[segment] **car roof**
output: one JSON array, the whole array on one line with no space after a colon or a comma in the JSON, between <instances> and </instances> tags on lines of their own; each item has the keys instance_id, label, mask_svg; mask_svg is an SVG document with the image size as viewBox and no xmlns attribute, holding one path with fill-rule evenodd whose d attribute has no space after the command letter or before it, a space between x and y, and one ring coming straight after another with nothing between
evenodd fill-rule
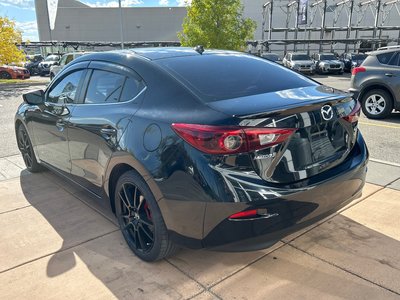
<instances>
[{"instance_id":1,"label":"car roof","mask_svg":"<svg viewBox=\"0 0 400 300\"><path fill-rule=\"evenodd\" d=\"M78 62L86 60L101 60L117 62L121 63L123 61L128 60L134 57L145 60L150 61L177 57L200 56L201 54L192 48L188 47L150 47L148 48L138 48L119 50L115 50L109 51L88 53L75 59L74 61ZM240 52L225 50L205 49L202 55L231 54L247 56L250 54Z\"/></svg>"},{"instance_id":2,"label":"car roof","mask_svg":"<svg viewBox=\"0 0 400 300\"><path fill-rule=\"evenodd\" d=\"M123 54L131 54L133 53L149 60L155 60L169 58L187 56L209 55L216 54L238 54L239 52L225 50L205 49L202 55L193 48L187 47L150 47L148 48L135 48L124 50L110 51L113 52ZM248 55L244 53L240 54Z\"/></svg>"}]
</instances>

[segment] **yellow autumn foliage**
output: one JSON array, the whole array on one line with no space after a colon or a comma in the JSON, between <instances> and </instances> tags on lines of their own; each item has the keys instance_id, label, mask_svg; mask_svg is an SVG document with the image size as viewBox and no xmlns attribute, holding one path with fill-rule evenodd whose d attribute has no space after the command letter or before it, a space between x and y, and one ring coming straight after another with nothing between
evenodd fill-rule
<instances>
[{"instance_id":1,"label":"yellow autumn foliage","mask_svg":"<svg viewBox=\"0 0 400 300\"><path fill-rule=\"evenodd\" d=\"M21 43L22 39L22 35L20 31L15 28L15 23L6 17L0 17L0 66L6 64L16 63L17 64L25 60L25 55L23 51L19 49L16 45L17 44Z\"/></svg>"}]
</instances>

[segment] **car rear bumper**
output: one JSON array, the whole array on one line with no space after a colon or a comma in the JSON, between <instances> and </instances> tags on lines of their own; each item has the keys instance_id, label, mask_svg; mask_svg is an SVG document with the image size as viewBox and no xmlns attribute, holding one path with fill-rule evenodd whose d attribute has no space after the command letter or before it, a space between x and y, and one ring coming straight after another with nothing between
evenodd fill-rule
<instances>
[{"instance_id":1,"label":"car rear bumper","mask_svg":"<svg viewBox=\"0 0 400 300\"><path fill-rule=\"evenodd\" d=\"M361 196L366 176L368 157L368 151L360 133L357 144L347 160L337 167L336 174L332 173L321 181L313 184L304 184L303 188L292 188L272 189L271 198L244 203L240 202L208 202L204 203L194 202L190 203L178 201L169 201L165 199L160 201L162 213L167 218L166 223L172 239L179 244L192 248L208 248L227 251L243 251L259 249L269 247L285 236L330 215L353 200ZM250 220L230 220L229 216L235 213L251 209L261 209L268 212L264 215ZM193 230L195 226L200 224L203 218L203 226ZM173 228L168 226L172 219L174 224ZM194 232L193 236L187 232Z\"/></svg>"}]
</instances>

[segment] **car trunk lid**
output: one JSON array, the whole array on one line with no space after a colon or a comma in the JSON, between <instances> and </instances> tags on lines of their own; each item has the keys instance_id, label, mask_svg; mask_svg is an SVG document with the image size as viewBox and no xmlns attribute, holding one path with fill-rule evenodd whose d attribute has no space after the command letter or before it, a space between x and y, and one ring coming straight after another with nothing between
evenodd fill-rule
<instances>
[{"instance_id":1,"label":"car trunk lid","mask_svg":"<svg viewBox=\"0 0 400 300\"><path fill-rule=\"evenodd\" d=\"M337 165L347 157L354 145L357 133L357 125L356 118L350 120L349 115L354 114L357 102L351 98L351 95L323 86L313 86L245 97L208 103L210 107L236 117L240 126L247 127L286 128L294 128L295 130L291 137L282 143L249 153L254 170L266 181L278 183L291 183L311 177Z\"/></svg>"}]
</instances>

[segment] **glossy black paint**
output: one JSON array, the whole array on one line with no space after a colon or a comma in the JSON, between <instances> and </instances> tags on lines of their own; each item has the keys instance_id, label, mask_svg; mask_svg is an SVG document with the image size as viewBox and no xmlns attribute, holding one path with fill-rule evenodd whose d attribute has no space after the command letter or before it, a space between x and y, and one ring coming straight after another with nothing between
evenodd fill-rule
<instances>
[{"instance_id":1,"label":"glossy black paint","mask_svg":"<svg viewBox=\"0 0 400 300\"><path fill-rule=\"evenodd\" d=\"M133 169L140 174L149 186L157 200L166 225L174 241L192 248L211 247L220 247L225 244L245 249L269 245L284 235L337 209L360 194L364 184L368 154L363 138L355 126L341 119L348 115L355 106L355 101L347 94L312 82L306 87L249 96L245 99L231 99L206 103L202 102L197 95L154 61L161 59L201 55L193 50L186 48L173 48L153 49L149 48L92 54L83 56L75 60L56 76L44 94L45 99L53 86L58 84L65 76L77 70L84 71L73 103L54 104L46 102L35 105L25 103L20 106L16 115L16 128L22 124L27 128L37 157L40 162L85 188L105 204L114 209L113 189L118 178L125 171ZM233 155L209 155L201 152L182 140L171 128L172 123L296 128L300 131L307 127L322 126L333 142L332 126L340 127L340 132L346 132L345 151L335 153L333 161L307 166L306 170L300 169L301 164L296 162L286 171L289 161L285 156L296 141L295 137L273 149L266 149L256 153L245 153ZM92 69L106 70L143 80L145 87L135 98L128 102L104 104L83 104ZM254 220L228 221L231 214L253 208L266 208L271 217ZM320 105L331 105L336 113L334 119L328 123L320 118ZM302 76L287 69L260 59L269 67L275 66L279 72L287 72L287 76ZM237 53L206 50L203 55L246 55ZM303 165L308 158L310 165L316 157L299 158ZM276 156L255 157L271 153ZM260 239L250 243L251 238Z\"/></svg>"}]
</instances>

